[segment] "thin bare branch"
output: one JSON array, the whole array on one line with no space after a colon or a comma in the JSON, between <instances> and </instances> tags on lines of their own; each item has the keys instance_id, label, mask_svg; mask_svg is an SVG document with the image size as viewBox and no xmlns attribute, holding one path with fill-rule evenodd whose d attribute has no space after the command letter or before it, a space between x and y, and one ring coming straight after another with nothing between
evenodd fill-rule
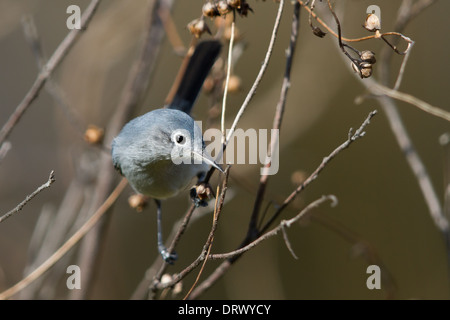
<instances>
[{"instance_id":1,"label":"thin bare branch","mask_svg":"<svg viewBox=\"0 0 450 320\"><path fill-rule=\"evenodd\" d=\"M17 123L32 103L38 96L41 90L44 86L46 82L56 68L62 62L81 34L87 27L100 3L100 0L92 0L84 12L81 18L81 29L75 29L71 30L57 48L49 60L41 70L33 84L28 92L4 125L0 131L0 146L10 134Z\"/></svg>"},{"instance_id":2,"label":"thin bare branch","mask_svg":"<svg viewBox=\"0 0 450 320\"><path fill-rule=\"evenodd\" d=\"M226 138L225 145L226 145L232 136L240 119L244 113L247 107L254 95L260 83L267 68L273 49L277 35L278 29L280 24L284 6L284 0L281 0L280 2L271 37L264 61L256 78L244 101L239 110L227 135L227 140Z\"/></svg>"},{"instance_id":3,"label":"thin bare branch","mask_svg":"<svg viewBox=\"0 0 450 320\"><path fill-rule=\"evenodd\" d=\"M397 100L403 101L415 106L424 111L430 114L441 118L445 120L450 121L450 112L447 111L438 107L433 106L426 102L406 93L403 93L374 82L370 89L371 92L377 95L378 94L386 95Z\"/></svg>"},{"instance_id":4,"label":"thin bare branch","mask_svg":"<svg viewBox=\"0 0 450 320\"><path fill-rule=\"evenodd\" d=\"M8 218L22 210L25 205L29 202L37 195L42 191L48 188L53 184L51 183L55 182L54 171L51 171L49 176L48 181L39 187L31 194L27 196L25 200L24 200L20 203L13 209L0 217L0 224Z\"/></svg>"},{"instance_id":5,"label":"thin bare branch","mask_svg":"<svg viewBox=\"0 0 450 320\"><path fill-rule=\"evenodd\" d=\"M223 96L222 108L221 121L222 140L222 144L224 143L226 138L225 127L225 121L226 105L228 93L228 89L230 76L232 68L232 64L233 48L235 33L235 22L233 19L231 26L231 34L229 42L228 60L227 65L227 71Z\"/></svg>"},{"instance_id":6,"label":"thin bare branch","mask_svg":"<svg viewBox=\"0 0 450 320\"><path fill-rule=\"evenodd\" d=\"M134 62L128 74L127 80L119 98L117 106L109 121L105 131L106 132L105 141L110 143L124 125L131 117L135 109L139 104L150 83L161 45L165 32L157 11L161 7L170 10L174 0L154 0L147 3L148 16L143 44L139 56ZM110 215L105 215L102 219L90 233L85 237L78 253L78 264L85 273L81 279L81 285L85 290L73 290L70 294L72 299L86 299L94 282L93 279L96 271L99 265L98 261L101 250L101 245L105 239L107 228L106 228ZM97 209L111 192L118 173L113 168L111 164L111 159L109 154L102 154L99 167L98 177L91 208L91 212Z\"/></svg>"},{"instance_id":7,"label":"thin bare branch","mask_svg":"<svg viewBox=\"0 0 450 320\"><path fill-rule=\"evenodd\" d=\"M261 229L259 234L263 234L272 224L279 215L295 198L299 193L307 187L310 183L316 179L319 174L327 165L330 161L342 151L350 146L355 141L365 135L365 129L377 112L373 110L354 134L349 134L347 140L334 150L329 156L324 158L322 162L314 172L297 188L291 193L277 209L272 217ZM243 242L239 249L229 253L229 258L216 268L212 274L199 285L191 294L191 299L194 299L200 295L225 274L225 273L241 255L241 254L250 249L248 242L247 243ZM217 255L215 258L219 258Z\"/></svg>"},{"instance_id":8,"label":"thin bare branch","mask_svg":"<svg viewBox=\"0 0 450 320\"><path fill-rule=\"evenodd\" d=\"M270 152L271 156L276 155L274 151L279 140L279 131L281 127L283 117L288 93L290 86L290 78L294 55L297 42L300 18L300 4L295 3L294 8L294 12L292 20L290 41L288 49L286 51L286 63L284 77L279 99L277 104L273 122L273 129L276 129L274 134L271 138L270 147ZM260 181L249 225L246 242L251 241L259 232L257 228L260 210L264 196L269 177L266 170L272 165L267 156L266 158L265 165L260 177Z\"/></svg>"},{"instance_id":9,"label":"thin bare branch","mask_svg":"<svg viewBox=\"0 0 450 320\"><path fill-rule=\"evenodd\" d=\"M241 255L245 252L251 249L262 242L274 236L284 228L287 227L289 228L294 223L298 222L302 217L313 209L317 207L327 201L331 201L332 206L337 205L337 198L333 195L327 195L320 198L316 200L307 206L294 217L288 220L281 221L279 225L275 228L261 236L246 246L228 253L220 254L211 254L209 258L212 259L229 259Z\"/></svg>"},{"instance_id":10,"label":"thin bare branch","mask_svg":"<svg viewBox=\"0 0 450 320\"><path fill-rule=\"evenodd\" d=\"M85 223L78 231L74 234L57 250L44 262L26 277L8 289L0 293L0 300L8 299L37 279L41 276L67 253L79 240L83 238L100 219L114 203L127 184L127 180L123 178L106 200L98 209Z\"/></svg>"},{"instance_id":11,"label":"thin bare branch","mask_svg":"<svg viewBox=\"0 0 450 320\"><path fill-rule=\"evenodd\" d=\"M82 124L80 117L69 107L69 104L63 90L50 74L46 81L45 88L52 98L57 106L60 107L70 124L76 128L80 136L84 136L86 126ZM22 18L22 25L25 37L36 60L39 71L46 67L45 66L47 59L44 54L37 28L35 24L33 16L29 15Z\"/></svg>"},{"instance_id":12,"label":"thin bare branch","mask_svg":"<svg viewBox=\"0 0 450 320\"><path fill-rule=\"evenodd\" d=\"M4 143L0 145L0 162L4 159L9 151L12 147L12 145L9 141L5 141Z\"/></svg>"},{"instance_id":13,"label":"thin bare branch","mask_svg":"<svg viewBox=\"0 0 450 320\"><path fill-rule=\"evenodd\" d=\"M227 192L227 187L230 168L229 166L225 172L225 178L222 185L222 190L220 196L216 197L215 214L215 218L212 225L210 232L201 252L198 258L195 260L188 266L180 272L174 276L170 282L162 283L156 280L154 281L152 287L150 288L153 292L157 289L162 289L173 286L187 276L191 272L201 264L207 258L209 254L209 250L211 245L217 228L220 215L222 211L223 206L225 202L225 196ZM190 295L188 293L187 297Z\"/></svg>"},{"instance_id":14,"label":"thin bare branch","mask_svg":"<svg viewBox=\"0 0 450 320\"><path fill-rule=\"evenodd\" d=\"M298 256L296 255L288 238L287 232L285 227L284 220L283 223L281 225L282 228L281 229L283 236L283 238L287 248L291 254L294 258L294 259L298 260Z\"/></svg>"},{"instance_id":15,"label":"thin bare branch","mask_svg":"<svg viewBox=\"0 0 450 320\"><path fill-rule=\"evenodd\" d=\"M338 147L326 157L322 161L321 163L312 174L293 191L278 208L272 217L265 225L261 230L261 232L264 232L286 207L294 200L297 195L307 187L310 183L314 181L331 160L335 158L340 152L347 148L355 141L365 135L365 131L366 126L370 123L371 119L378 113L375 109L374 111L370 112L368 116L354 134L350 128L347 140Z\"/></svg>"}]
</instances>

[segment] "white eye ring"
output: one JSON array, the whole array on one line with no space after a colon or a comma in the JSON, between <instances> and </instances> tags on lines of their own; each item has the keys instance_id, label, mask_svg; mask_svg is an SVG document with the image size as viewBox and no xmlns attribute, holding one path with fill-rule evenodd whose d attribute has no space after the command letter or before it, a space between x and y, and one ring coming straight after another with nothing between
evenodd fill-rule
<instances>
[{"instance_id":1,"label":"white eye ring","mask_svg":"<svg viewBox=\"0 0 450 320\"><path fill-rule=\"evenodd\" d=\"M180 130L178 131L177 129L177 131L173 133L172 138L173 142L178 145L180 145L182 146L186 144L187 138L186 133Z\"/></svg>"}]
</instances>

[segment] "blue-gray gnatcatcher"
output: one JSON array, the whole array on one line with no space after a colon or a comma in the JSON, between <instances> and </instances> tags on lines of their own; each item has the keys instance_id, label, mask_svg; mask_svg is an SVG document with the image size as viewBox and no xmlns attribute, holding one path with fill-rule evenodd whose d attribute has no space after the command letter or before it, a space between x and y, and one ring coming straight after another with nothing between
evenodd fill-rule
<instances>
[{"instance_id":1,"label":"blue-gray gnatcatcher","mask_svg":"<svg viewBox=\"0 0 450 320\"><path fill-rule=\"evenodd\" d=\"M205 79L213 65L221 49L220 41L210 40L199 43L190 59L177 91L171 103L164 108L154 110L132 120L125 125L119 134L112 142L112 160L115 168L125 177L136 192L155 199L157 206L158 247L159 251L166 262L172 263L176 258L176 254L168 252L163 244L161 228L161 200L174 196L179 192L187 187L194 177L201 178L211 165L221 171L223 171L205 151L205 146L200 128L189 115Z\"/></svg>"}]
</instances>

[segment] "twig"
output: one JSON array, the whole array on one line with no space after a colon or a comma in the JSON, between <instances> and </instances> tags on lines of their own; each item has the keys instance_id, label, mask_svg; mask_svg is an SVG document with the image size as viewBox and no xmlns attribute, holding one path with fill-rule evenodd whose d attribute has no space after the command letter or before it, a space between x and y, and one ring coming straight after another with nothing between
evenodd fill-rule
<instances>
[{"instance_id":1,"label":"twig","mask_svg":"<svg viewBox=\"0 0 450 320\"><path fill-rule=\"evenodd\" d=\"M188 292L183 299L184 300L188 299L188 298L198 282L206 264L209 255L211 250L215 232L217 228L219 217L224 201L226 192L226 186L229 173L229 170L227 170L227 176L224 182L224 188L221 194L220 199L220 205L218 206L219 197L217 197L215 202L213 218L213 222L211 230L207 240L205 244L201 255L204 259L200 270L193 284ZM219 186L218 186L215 194L219 194Z\"/></svg>"},{"instance_id":2,"label":"twig","mask_svg":"<svg viewBox=\"0 0 450 320\"><path fill-rule=\"evenodd\" d=\"M341 35L341 33L339 21L332 8L329 0L327 0L330 11L334 18L337 23L338 29L338 33L335 32L322 20L301 0L297 0L300 4L303 7L309 12L311 16L315 19L335 37L339 40L339 45L342 51L352 60L353 60L343 48L342 41L349 42L359 42L372 39L381 39L387 43L390 48L400 55L404 55L409 52L414 42L409 38L398 32L390 32L382 33L376 32L374 35L353 39L346 38ZM397 36L401 38L407 42L407 48L403 51L399 51L397 47L389 42L384 36L393 36L391 35Z\"/></svg>"},{"instance_id":3,"label":"twig","mask_svg":"<svg viewBox=\"0 0 450 320\"><path fill-rule=\"evenodd\" d=\"M286 246L291 254L294 258L294 259L298 260L298 256L296 255L288 238L284 223L282 223L281 226L282 227L281 229L283 236L284 241L286 245Z\"/></svg>"},{"instance_id":4,"label":"twig","mask_svg":"<svg viewBox=\"0 0 450 320\"><path fill-rule=\"evenodd\" d=\"M298 194L307 187L310 183L316 179L319 174L327 165L330 161L342 151L350 146L355 141L365 135L365 128L370 122L373 116L378 112L372 111L368 116L363 123L355 133L351 134L352 130L350 130L347 140L338 147L326 157L324 158L322 162L314 172L297 188L288 196L276 211L272 217L264 226L260 231L260 235L266 231L279 215L295 198ZM231 265L241 256L240 254L250 249L251 248L247 248L241 252L240 249L233 251L230 255L228 259L215 269L213 273L194 290L191 295L191 299L197 297L224 275Z\"/></svg>"},{"instance_id":5,"label":"twig","mask_svg":"<svg viewBox=\"0 0 450 320\"><path fill-rule=\"evenodd\" d=\"M438 198L426 169L412 142L404 125L396 105L392 99L388 95L379 96L376 87L381 85L371 78L368 78L361 81L368 91L374 94L387 116L389 123L397 141L407 160L418 182L427 204L432 218L439 229L444 233L449 233L449 223L444 214ZM387 85L390 68L389 65L389 59L392 54L392 50L385 49L379 62L381 83ZM407 9L410 5L409 1L404 1L401 6L399 17L397 19L401 28L398 28L395 34L400 34L399 31L406 26L406 22L410 20L407 14L402 12L411 12ZM410 96L396 95L397 91L393 94L414 103L421 104L421 107L429 111L431 106L432 112L442 115L436 108L425 103ZM414 15L418 14L420 8L428 7L433 2L428 0L415 2L414 11ZM405 66L402 66L401 72L404 71ZM410 45L408 50L410 50L412 45L412 40ZM397 84L400 78L400 74L397 78Z\"/></svg>"},{"instance_id":6,"label":"twig","mask_svg":"<svg viewBox=\"0 0 450 320\"><path fill-rule=\"evenodd\" d=\"M406 67L408 60L412 50L409 50L404 56L402 60L402 62L395 84L393 88L393 90L397 91L400 87ZM411 48L414 44L414 41L411 45Z\"/></svg>"},{"instance_id":7,"label":"twig","mask_svg":"<svg viewBox=\"0 0 450 320\"><path fill-rule=\"evenodd\" d=\"M239 121L246 109L248 105L253 97L262 78L266 70L272 53L278 30L281 20L281 18L284 6L284 0L280 0L279 6L271 37L264 61L256 78L244 101L239 110L228 133L226 138L225 145L227 145L234 132Z\"/></svg>"},{"instance_id":8,"label":"twig","mask_svg":"<svg viewBox=\"0 0 450 320\"><path fill-rule=\"evenodd\" d=\"M281 127L283 117L288 93L290 86L290 79L293 60L298 35L300 18L300 4L295 3L294 8L294 12L292 21L290 41L288 49L286 51L286 63L284 77L279 99L277 105L272 127L275 129L275 133L271 138L270 149L270 153L272 156L276 154L274 151L279 139L279 131ZM269 177L269 176L265 170L271 166L271 162L266 158L264 169L261 174L260 181L250 221L246 242L251 241L259 232L257 226L259 218L259 214Z\"/></svg>"},{"instance_id":9,"label":"twig","mask_svg":"<svg viewBox=\"0 0 450 320\"><path fill-rule=\"evenodd\" d=\"M436 225L444 234L449 233L449 223L443 212L438 195L434 189L431 179L417 151L414 146L398 110L397 106L391 97L387 96L375 96L376 100L380 103L387 118L392 131L396 140L406 159L408 164L417 180L430 214ZM427 0L418 1L411 7L409 1L403 1L396 20L396 31L401 32L406 26L409 21L423 10L436 1ZM380 83L385 86L389 83L390 64L390 59L392 55L392 50L385 49L381 54L380 65ZM365 79L362 83L368 91L372 93L372 89L379 85L372 79ZM450 245L447 249L450 258Z\"/></svg>"},{"instance_id":10,"label":"twig","mask_svg":"<svg viewBox=\"0 0 450 320\"><path fill-rule=\"evenodd\" d=\"M169 264L165 263L161 263L161 259L159 255L154 263L147 269L144 276L133 293L130 299L135 300L142 299L148 291L148 298L153 299L156 293L157 289L156 287L167 268ZM185 231L190 221L195 209L195 205L193 203L184 216L182 222L174 225L173 230L176 230L170 245L168 247L168 252L173 252L180 239L182 235Z\"/></svg>"},{"instance_id":11,"label":"twig","mask_svg":"<svg viewBox=\"0 0 450 320\"><path fill-rule=\"evenodd\" d=\"M85 127L82 123L80 119L69 106L65 95L62 89L50 74L45 85L46 90L54 100L55 104L61 109L68 120L77 130L81 137L83 136ZM22 18L22 25L25 37L35 57L38 68L41 70L45 67L47 60L42 49L40 38L33 18L30 14Z\"/></svg>"},{"instance_id":12,"label":"twig","mask_svg":"<svg viewBox=\"0 0 450 320\"><path fill-rule=\"evenodd\" d=\"M366 126L370 123L371 119L378 113L375 109L374 111L370 112L368 116L354 134L352 133L353 129L350 129L348 135L348 139L327 156L323 159L321 163L312 174L293 191L284 201L277 209L274 214L261 230L261 232L264 232L286 207L290 203L291 203L298 194L302 191L312 182L316 179L321 172L328 164L332 160L342 151L347 148L355 141L365 135L365 131Z\"/></svg>"},{"instance_id":13,"label":"twig","mask_svg":"<svg viewBox=\"0 0 450 320\"><path fill-rule=\"evenodd\" d=\"M172 277L172 281L163 284L156 280L160 278L156 278L151 288L154 292L157 289L163 289L174 285L185 277L196 268L207 258L209 254L208 252L214 237L215 232L217 228L219 219L223 206L225 202L225 196L227 191L227 187L230 167L228 167L225 172L225 178L222 185L222 190L220 195L216 199L215 212L215 218L212 225L210 232L201 252L198 258L195 260L188 266L176 275Z\"/></svg>"},{"instance_id":14,"label":"twig","mask_svg":"<svg viewBox=\"0 0 450 320\"><path fill-rule=\"evenodd\" d=\"M334 37L339 38L337 34L321 19L302 1L301 0L297 0L300 5L305 8L312 17L331 33ZM369 36L353 39L342 37L341 38L342 41L349 42L358 42L371 39L374 39L375 37L376 36L373 35Z\"/></svg>"},{"instance_id":15,"label":"twig","mask_svg":"<svg viewBox=\"0 0 450 320\"><path fill-rule=\"evenodd\" d=\"M156 291L155 285L158 285L161 278L167 267L167 263L161 266L161 260L158 256L154 263L147 269L143 278L137 286L130 299L133 300L142 299L150 289L151 294L148 298L153 299ZM188 225L191 226L193 222L198 220L206 214L208 214L216 209L214 208L198 208L195 211L196 215L193 215L195 206L192 206L187 212L182 219L173 225L171 235L167 238L173 239L169 248L170 251L174 250L181 236L184 232ZM230 196L230 190L228 190L226 200L224 197L224 205L227 201L229 202L233 197L233 191Z\"/></svg>"},{"instance_id":16,"label":"twig","mask_svg":"<svg viewBox=\"0 0 450 320\"><path fill-rule=\"evenodd\" d=\"M291 219L286 221L282 221L278 226L269 232L266 233L247 245L241 248L231 252L223 254L214 254L210 255L209 259L226 259L223 263L216 268L214 272L193 291L190 297L191 299L195 299L216 282L229 268L233 263L235 257L240 257L244 253L262 242L275 235L286 226L289 226L300 219L312 209L320 205L329 199L334 205L336 198L332 195L324 196L310 204Z\"/></svg>"},{"instance_id":17,"label":"twig","mask_svg":"<svg viewBox=\"0 0 450 320\"><path fill-rule=\"evenodd\" d=\"M406 93L403 93L374 82L369 90L375 95L380 94L386 95L392 98L406 102L430 114L441 118L445 120L450 121L450 112L440 108L431 105L426 102Z\"/></svg>"},{"instance_id":18,"label":"twig","mask_svg":"<svg viewBox=\"0 0 450 320\"><path fill-rule=\"evenodd\" d=\"M230 76L232 67L232 62L233 48L235 32L235 23L234 18L231 24L231 34L229 42L228 60L227 65L227 71L223 96L222 108L221 121L222 140L222 144L224 143L226 138L225 127L225 121L226 105L228 93L228 89Z\"/></svg>"},{"instance_id":19,"label":"twig","mask_svg":"<svg viewBox=\"0 0 450 320\"><path fill-rule=\"evenodd\" d=\"M0 131L0 145L4 142L22 116L31 104L38 96L41 90L48 79L56 68L62 61L75 43L82 31L86 29L96 10L101 0L92 0L84 12L81 18L81 29L79 30L75 29L71 30L55 51L49 60L42 69L28 92L4 125Z\"/></svg>"},{"instance_id":20,"label":"twig","mask_svg":"<svg viewBox=\"0 0 450 320\"><path fill-rule=\"evenodd\" d=\"M174 50L177 54L183 54L186 50L182 40L178 32L169 8L161 7L158 10L158 14L161 21L164 26L168 39L172 46Z\"/></svg>"},{"instance_id":21,"label":"twig","mask_svg":"<svg viewBox=\"0 0 450 320\"><path fill-rule=\"evenodd\" d=\"M37 279L50 268L76 244L100 219L116 200L127 184L127 180L123 178L106 200L98 209L85 223L78 231L74 234L57 250L44 262L26 277L8 289L0 293L0 300L8 299Z\"/></svg>"},{"instance_id":22,"label":"twig","mask_svg":"<svg viewBox=\"0 0 450 320\"><path fill-rule=\"evenodd\" d=\"M229 259L241 255L245 252L248 251L257 245L271 237L275 236L278 232L282 231L286 227L291 227L295 223L299 221L302 217L313 209L317 207L327 201L331 201L332 206L337 206L337 198L333 195L327 195L320 198L314 201L307 206L296 215L292 218L288 220L282 220L279 225L270 231L265 233L252 242L247 245L246 246L228 253L220 254L211 254L209 258L212 259Z\"/></svg>"},{"instance_id":23,"label":"twig","mask_svg":"<svg viewBox=\"0 0 450 320\"><path fill-rule=\"evenodd\" d=\"M335 150L329 157L324 159L318 168L303 185L298 188L289 196L272 217L261 230L256 230L253 225L257 219L250 221L249 231L240 247L247 245L251 241L260 235L263 234L281 212L296 196L303 189L311 182L315 179L320 172L327 164L332 159L341 151L349 146L353 142L364 135L364 129L369 123L371 119L376 113L376 111L372 111L354 135L349 135L348 140ZM201 284L194 291L191 296L192 298L196 297L218 280L240 256L239 253L238 255L234 255L224 262ZM260 184L261 195L260 196L262 200L265 184ZM255 213L254 217L258 217ZM294 16L294 22L295 20L295 14Z\"/></svg>"},{"instance_id":24,"label":"twig","mask_svg":"<svg viewBox=\"0 0 450 320\"><path fill-rule=\"evenodd\" d=\"M11 216L17 213L30 201L38 194L45 189L49 188L54 181L55 183L54 172L55 171L51 171L49 176L48 181L39 187L31 194L26 197L25 200L20 203L13 209L0 217L0 223L1 223Z\"/></svg>"},{"instance_id":25,"label":"twig","mask_svg":"<svg viewBox=\"0 0 450 320\"><path fill-rule=\"evenodd\" d=\"M149 15L146 33L144 43L139 56L134 63L129 73L128 78L118 102L116 109L111 118L106 128L106 134L105 141L110 142L130 117L140 101L149 84L156 62L160 47L164 34L164 29L156 11L160 5L170 8L172 4L172 0L155 0L148 3L148 9ZM106 234L106 227L109 215L105 215L103 219L97 225L94 230L85 237L78 253L79 258L78 264L85 273L81 279L81 285L85 290L71 290L71 299L85 299L90 292L90 288L94 282L93 279L96 268L99 266L98 261L102 243ZM111 192L118 173L113 168L111 164L111 159L109 154L102 154L99 167L98 178L94 193L94 197L91 208L91 212L96 210L104 201Z\"/></svg>"},{"instance_id":26,"label":"twig","mask_svg":"<svg viewBox=\"0 0 450 320\"><path fill-rule=\"evenodd\" d=\"M376 98L382 107L387 116L389 123L399 145L413 173L417 180L429 210L429 212L437 227L443 232L449 232L449 223L447 218L443 215L443 211L440 202L439 198L434 189L430 176L429 176L425 166L415 148L404 125L396 105L392 99L386 96Z\"/></svg>"},{"instance_id":27,"label":"twig","mask_svg":"<svg viewBox=\"0 0 450 320\"><path fill-rule=\"evenodd\" d=\"M9 151L11 149L12 145L9 141L5 141L4 143L0 145L0 163L3 160Z\"/></svg>"}]
</instances>

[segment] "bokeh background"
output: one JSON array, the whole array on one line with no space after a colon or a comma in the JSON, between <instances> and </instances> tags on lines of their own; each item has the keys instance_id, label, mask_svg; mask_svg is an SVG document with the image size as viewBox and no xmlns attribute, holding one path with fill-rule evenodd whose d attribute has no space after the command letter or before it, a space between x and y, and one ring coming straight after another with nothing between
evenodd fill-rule
<instances>
[{"instance_id":1,"label":"bokeh background","mask_svg":"<svg viewBox=\"0 0 450 320\"><path fill-rule=\"evenodd\" d=\"M293 217L303 206L325 194L335 194L339 201L338 207L322 206L308 219L288 230L289 239L299 260L293 259L280 235L265 242L243 256L218 283L201 297L207 299L426 299L446 299L450 297L446 247L443 236L433 223L418 184L395 140L383 113L376 101L368 99L358 106L354 102L365 90L350 70L348 60L344 61L331 34L321 39L313 35L308 25L306 12L302 10L299 36L280 141L280 171L269 179L266 200L281 201L296 187L292 178L311 173L329 153L346 139L349 128L357 128L372 109L380 111L367 128L367 135L338 156L283 214L282 218ZM0 291L7 288L23 278L32 248L40 245L30 243L41 212L56 212L75 178L86 184L84 192L89 193L94 182L78 176L81 166L97 161L102 150L88 145L82 138L83 130L90 124L105 127L116 107L130 69L139 52L145 30L149 1L103 0L89 27L53 75L68 100L71 116L55 104L51 96L44 89L8 138L13 147L0 164L0 214L9 211L46 180L50 171L55 170L56 182L30 202L22 211L0 225ZM38 72L34 56L24 36L21 19L29 14L34 18L44 51L48 58L66 34L67 5L76 4L84 9L90 1L40 0L0 0L0 121L2 126L31 86ZM128 299L157 255L155 206L151 205L140 213L128 207L127 199L133 192L128 186L115 205L103 244L92 290L86 298L105 299ZM449 111L449 72L448 1L437 1L409 24L403 33L416 42L410 57L400 90ZM278 5L274 2L248 0L254 11L246 18L236 18L241 43L245 43L245 50L232 71L243 80L240 91L229 96L227 113L228 127L254 81L265 55ZM228 252L236 248L245 236L259 180L259 165L236 166L232 170L228 197L213 244L212 253ZM444 170L449 160L444 147L439 144L439 137L450 130L449 123L399 101L400 112L443 205L445 184L450 181ZM292 5L287 1L275 48L266 74L240 124L240 128L270 128L281 86L291 25ZM360 37L368 34L362 27L367 6L375 4L381 7L382 32L392 30L400 1L362 0L336 1L345 37ZM165 40L147 94L134 115L162 106L181 62L169 42ZM181 270L197 257L209 232L212 215L206 215L191 224L177 248L180 259L167 272L174 273ZM203 0L174 1L173 18L184 45L189 45L191 37L186 28L187 23L200 16ZM166 236L189 206L188 192L164 203L164 227ZM67 265L76 263L76 249L72 249L69 260L60 260L61 280L57 290L46 289L35 295L21 294L14 298L69 298L64 271ZM369 255L385 267L391 278L378 290L369 290L366 285ZM194 116L201 120L207 119L208 98L203 95L198 100ZM381 41L372 40L354 45L360 50L368 49L377 53L386 45ZM394 80L402 59L394 54L391 74ZM208 261L201 280L221 262ZM185 291L191 286L196 276L196 271L183 282ZM214 32L214 23L208 22ZM378 76L375 64L374 77Z\"/></svg>"}]
</instances>

